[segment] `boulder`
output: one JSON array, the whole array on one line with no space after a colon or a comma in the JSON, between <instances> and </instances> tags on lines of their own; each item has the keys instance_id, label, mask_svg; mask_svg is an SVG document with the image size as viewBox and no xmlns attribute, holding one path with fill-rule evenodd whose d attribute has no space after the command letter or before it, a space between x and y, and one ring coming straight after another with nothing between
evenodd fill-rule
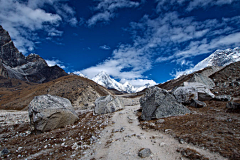
<instances>
[{"instance_id":1,"label":"boulder","mask_svg":"<svg viewBox=\"0 0 240 160\"><path fill-rule=\"evenodd\" d=\"M173 91L173 93L179 103L183 103L190 104L190 100L193 99L202 101L206 101L214 98L215 96L204 84L196 82L184 82L184 86L180 87L179 87Z\"/></svg>"},{"instance_id":2,"label":"boulder","mask_svg":"<svg viewBox=\"0 0 240 160\"><path fill-rule=\"evenodd\" d=\"M106 96L100 97L99 98L95 100L95 111L94 109L95 114L103 114L110 113L120 110L124 108L124 106L121 100L117 97L110 95Z\"/></svg>"},{"instance_id":3,"label":"boulder","mask_svg":"<svg viewBox=\"0 0 240 160\"><path fill-rule=\"evenodd\" d=\"M152 153L150 149L148 148L143 148L139 150L138 155L139 157L144 158L149 157Z\"/></svg>"},{"instance_id":4,"label":"boulder","mask_svg":"<svg viewBox=\"0 0 240 160\"><path fill-rule=\"evenodd\" d=\"M226 106L226 108L233 110L239 110L240 108L240 103L234 102L228 102Z\"/></svg>"},{"instance_id":5,"label":"boulder","mask_svg":"<svg viewBox=\"0 0 240 160\"><path fill-rule=\"evenodd\" d=\"M177 101L174 96L167 91L158 87L154 86L147 89L144 96L140 99L140 103L142 108L142 113L141 118L144 120L148 120L162 118L166 117L182 115L190 113L190 110L181 104L177 102Z\"/></svg>"},{"instance_id":6,"label":"boulder","mask_svg":"<svg viewBox=\"0 0 240 160\"><path fill-rule=\"evenodd\" d=\"M79 119L78 116L72 106L70 101L68 99L56 96L54 96L47 94L49 95L43 95L34 97L34 98L30 103L28 107L29 116L30 120L30 123L36 133L48 131L58 128L73 124L73 123Z\"/></svg>"},{"instance_id":7,"label":"boulder","mask_svg":"<svg viewBox=\"0 0 240 160\"><path fill-rule=\"evenodd\" d=\"M220 96L215 96L215 98L214 99L218 101L230 101L231 100L231 96L229 95L218 95Z\"/></svg>"},{"instance_id":8,"label":"boulder","mask_svg":"<svg viewBox=\"0 0 240 160\"><path fill-rule=\"evenodd\" d=\"M193 107L198 108L206 107L207 106L206 103L199 101L200 100L191 99L191 102L189 106Z\"/></svg>"},{"instance_id":9,"label":"boulder","mask_svg":"<svg viewBox=\"0 0 240 160\"><path fill-rule=\"evenodd\" d=\"M191 79L187 81L190 82L196 82L201 83L205 85L207 85L205 86L209 89L213 89L211 88L215 87L215 84L211 78L205 76L200 73L195 73Z\"/></svg>"}]
</instances>

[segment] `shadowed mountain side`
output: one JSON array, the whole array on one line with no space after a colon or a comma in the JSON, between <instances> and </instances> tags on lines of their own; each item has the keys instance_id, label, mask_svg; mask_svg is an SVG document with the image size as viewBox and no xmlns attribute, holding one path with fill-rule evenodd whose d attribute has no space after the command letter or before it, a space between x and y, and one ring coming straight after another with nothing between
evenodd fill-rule
<instances>
[{"instance_id":1,"label":"shadowed mountain side","mask_svg":"<svg viewBox=\"0 0 240 160\"><path fill-rule=\"evenodd\" d=\"M70 76L65 76L43 84L39 84L27 82L15 79L8 79L1 77L0 86L0 109L7 109L9 110L14 109L21 110L26 108L32 99L36 96L45 94L49 94L58 96L66 98L70 100L74 107L87 108L91 108L96 98L101 96L105 96L112 93L105 88L90 80L85 78L73 75L68 75Z\"/></svg>"}]
</instances>

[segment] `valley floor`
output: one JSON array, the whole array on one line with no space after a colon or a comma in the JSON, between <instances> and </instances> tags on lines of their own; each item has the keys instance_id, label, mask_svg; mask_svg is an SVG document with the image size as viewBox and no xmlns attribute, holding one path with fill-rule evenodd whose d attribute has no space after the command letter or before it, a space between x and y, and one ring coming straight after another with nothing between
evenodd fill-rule
<instances>
[{"instance_id":1,"label":"valley floor","mask_svg":"<svg viewBox=\"0 0 240 160\"><path fill-rule=\"evenodd\" d=\"M133 106L127 106L122 110L111 114L105 115L94 116L90 110L85 113L79 113L80 121L72 126L68 126L64 128L58 129L38 135L31 134L31 130L29 124L27 111L0 111L0 147L1 151L5 148L9 150L9 154L6 155L6 159L79 159L85 160L86 159L99 159L106 160L127 159L131 160L136 159L143 159L138 156L139 150L143 148L150 148L152 152L151 156L144 159L159 160L183 160L188 158L191 159L195 158L215 160L222 160L227 159L220 155L209 151L208 149L200 147L184 142L180 142L171 135L166 133L159 130L144 128L144 123L148 126L155 125L157 124L150 122L143 122L139 123L138 116L140 107L138 104ZM135 99L125 99L125 104L134 104L139 100Z\"/></svg>"}]
</instances>

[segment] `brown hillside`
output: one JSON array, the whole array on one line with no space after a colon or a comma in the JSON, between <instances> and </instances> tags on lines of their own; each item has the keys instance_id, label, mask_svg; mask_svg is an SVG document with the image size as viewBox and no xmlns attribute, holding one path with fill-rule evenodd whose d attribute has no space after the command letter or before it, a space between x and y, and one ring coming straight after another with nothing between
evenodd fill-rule
<instances>
[{"instance_id":1,"label":"brown hillside","mask_svg":"<svg viewBox=\"0 0 240 160\"><path fill-rule=\"evenodd\" d=\"M14 109L21 110L27 107L32 99L36 96L44 94L49 94L67 98L71 101L74 107L88 107L93 104L96 98L110 94L112 93L105 88L88 79L74 75L68 75L70 76L65 76L49 82L41 84L30 83L15 79L11 79L1 78L0 81L0 109Z\"/></svg>"}]
</instances>

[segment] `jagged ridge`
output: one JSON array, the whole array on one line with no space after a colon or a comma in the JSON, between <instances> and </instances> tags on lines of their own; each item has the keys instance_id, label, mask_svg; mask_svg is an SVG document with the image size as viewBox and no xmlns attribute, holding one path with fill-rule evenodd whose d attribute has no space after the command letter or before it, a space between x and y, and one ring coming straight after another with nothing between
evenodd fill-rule
<instances>
[{"instance_id":1,"label":"jagged ridge","mask_svg":"<svg viewBox=\"0 0 240 160\"><path fill-rule=\"evenodd\" d=\"M27 81L40 83L47 82L54 79L64 76L68 75L64 70L57 66L49 67L44 59L39 56L40 55L35 54L31 54L26 57L16 48L8 32L2 28L1 24L0 27L0 76L2 76L6 78L13 78L22 80Z\"/></svg>"}]
</instances>

